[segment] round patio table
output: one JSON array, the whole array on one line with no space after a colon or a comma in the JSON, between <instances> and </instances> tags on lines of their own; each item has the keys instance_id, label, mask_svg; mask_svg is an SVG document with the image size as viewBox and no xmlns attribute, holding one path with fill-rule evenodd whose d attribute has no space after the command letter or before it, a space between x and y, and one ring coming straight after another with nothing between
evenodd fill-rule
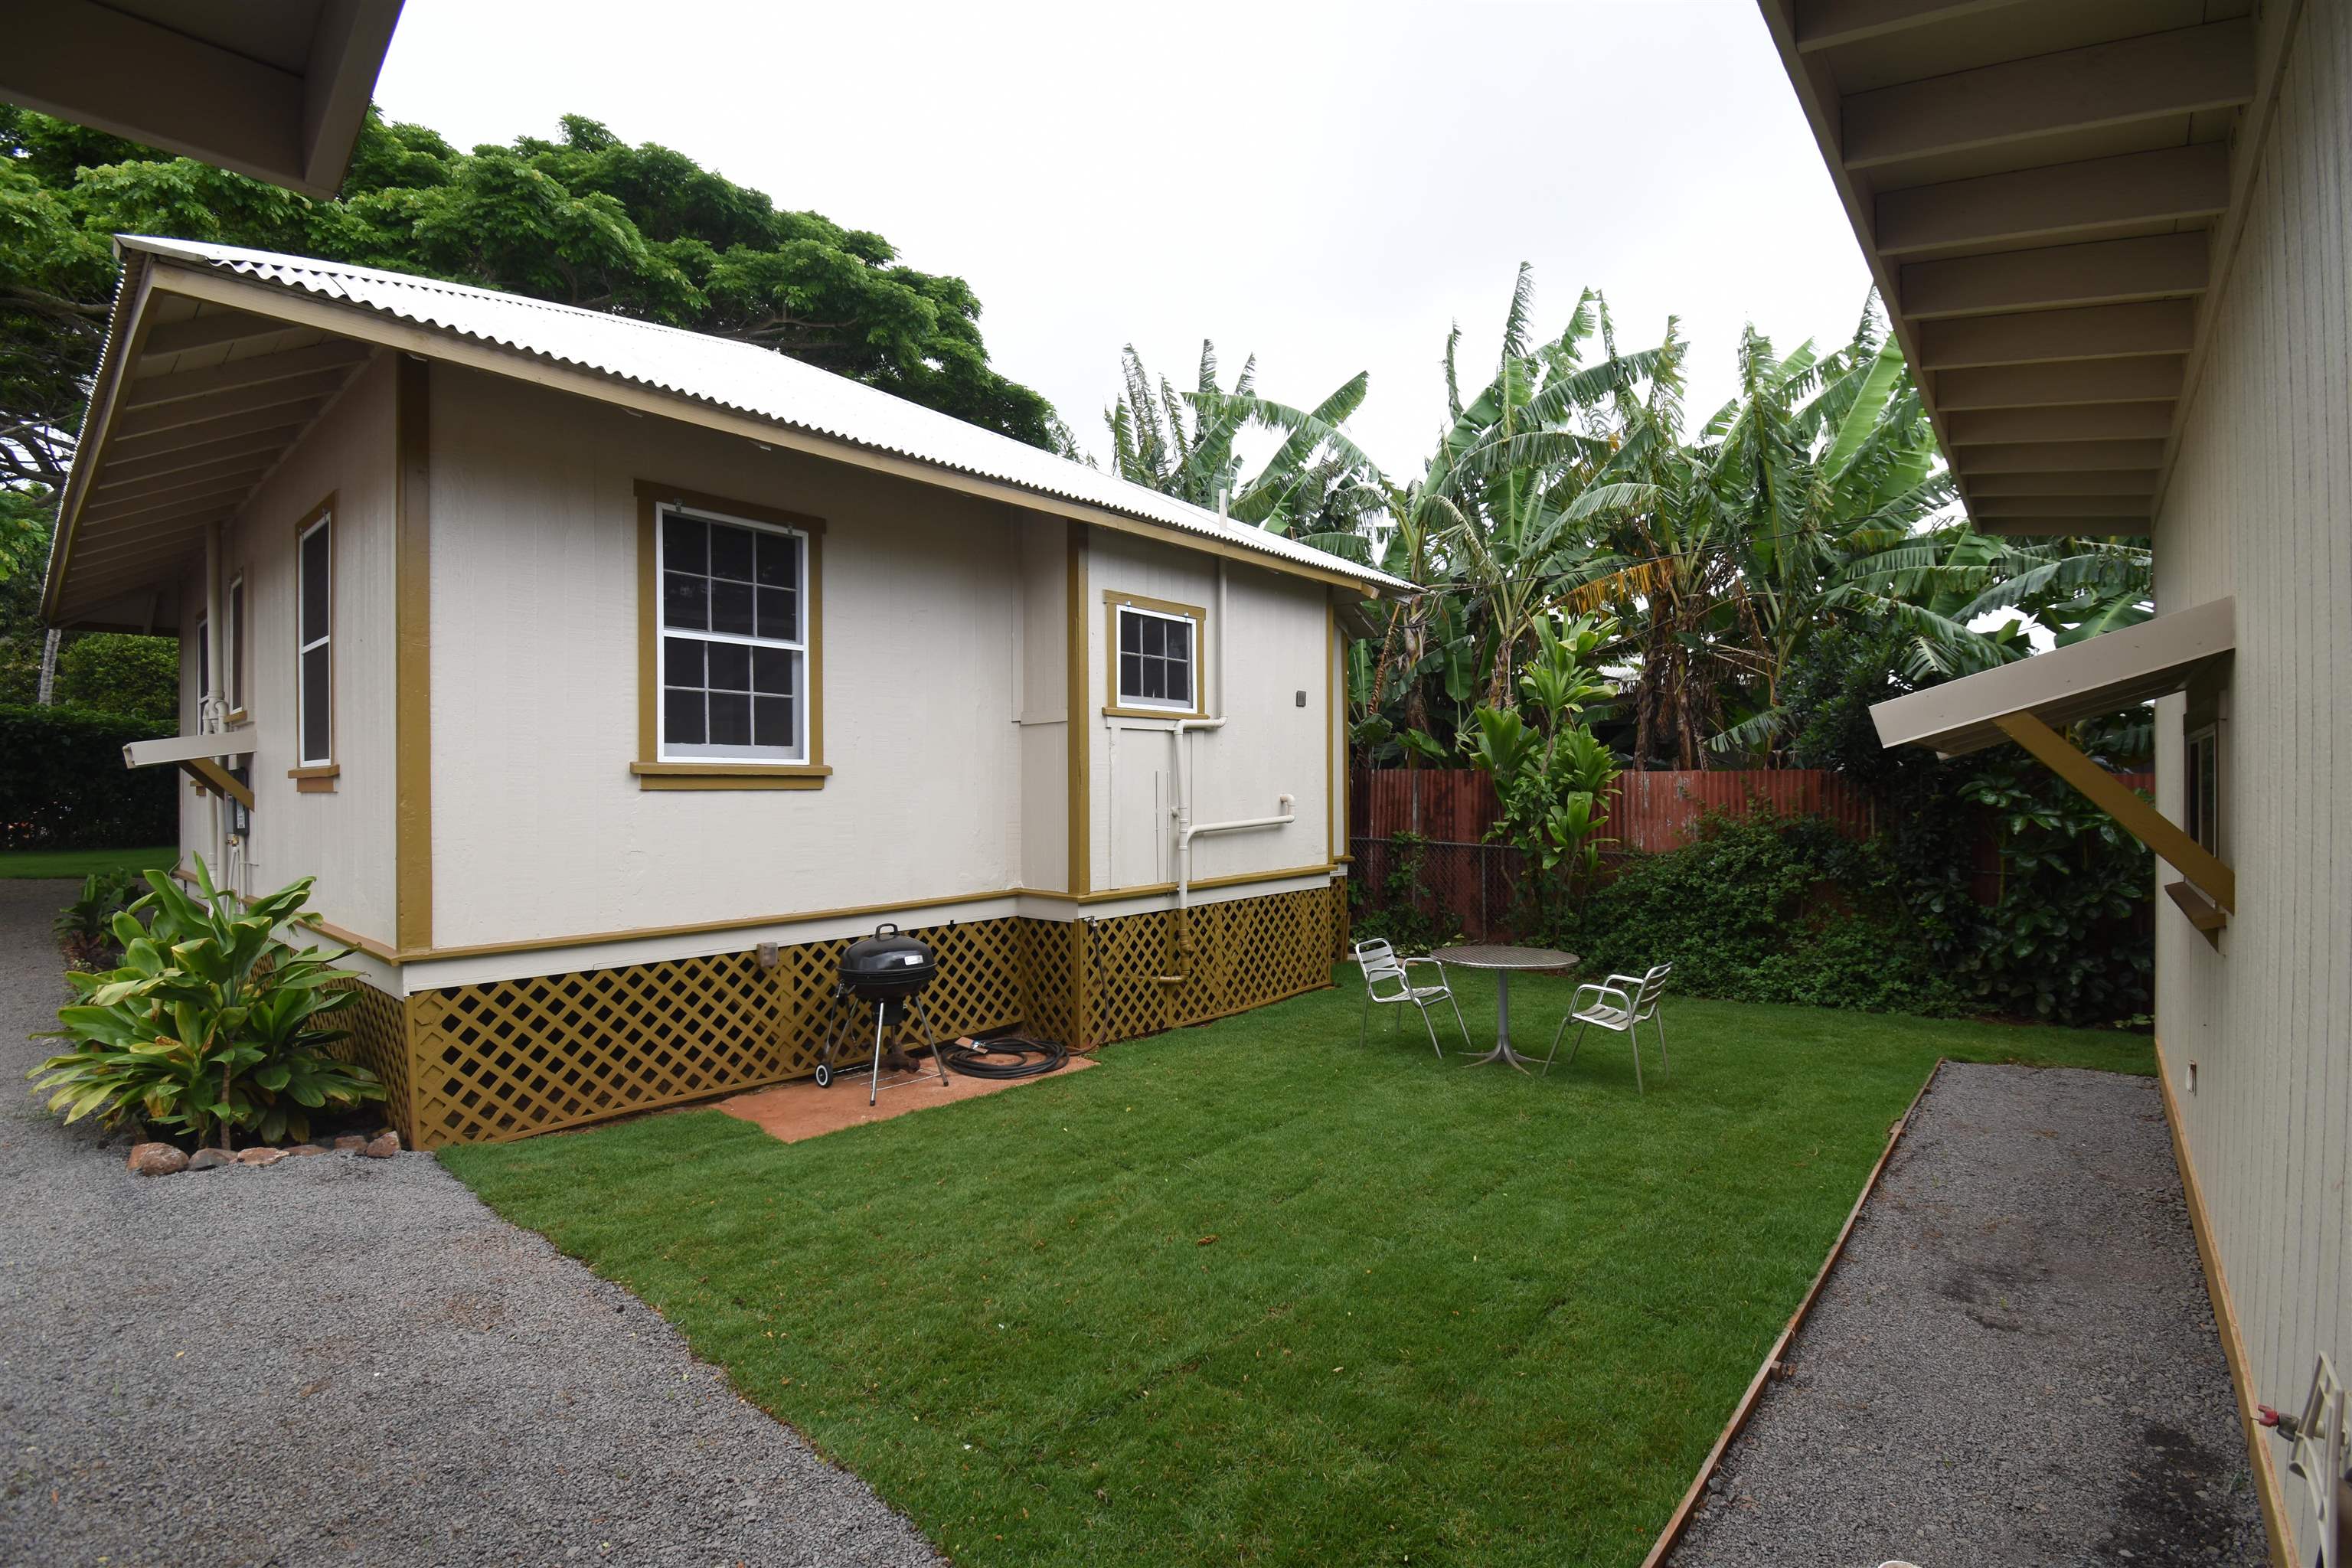
<instances>
[{"instance_id":1,"label":"round patio table","mask_svg":"<svg viewBox=\"0 0 2352 1568\"><path fill-rule=\"evenodd\" d=\"M1509 980L1513 971L1550 971L1571 968L1581 963L1578 955L1556 950L1490 944L1473 944L1435 949L1431 956L1445 965L1496 972L1498 987L1497 1041L1494 1049L1466 1065L1480 1065L1502 1060L1524 1072L1530 1059L1513 1050L1509 1034Z\"/></svg>"}]
</instances>

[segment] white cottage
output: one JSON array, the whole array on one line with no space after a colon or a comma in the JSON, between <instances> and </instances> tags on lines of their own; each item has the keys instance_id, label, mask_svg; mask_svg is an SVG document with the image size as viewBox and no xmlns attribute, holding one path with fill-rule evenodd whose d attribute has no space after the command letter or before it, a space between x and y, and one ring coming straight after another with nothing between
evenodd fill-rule
<instances>
[{"instance_id":1,"label":"white cottage","mask_svg":"<svg viewBox=\"0 0 2352 1568\"><path fill-rule=\"evenodd\" d=\"M392 1088L393 1116L417 1146L509 1137L806 1073L813 1062L839 944L887 919L940 946L932 1010L943 1031L1016 1024L1086 1047L1213 1017L1325 984L1344 924L1342 613L1402 583L760 349L612 316L340 264L176 241L123 238L124 276L45 588L53 625L177 633L184 645L182 740L144 754L187 771L181 837L247 895L315 874L315 910L368 980L361 1047Z\"/></svg>"}]
</instances>

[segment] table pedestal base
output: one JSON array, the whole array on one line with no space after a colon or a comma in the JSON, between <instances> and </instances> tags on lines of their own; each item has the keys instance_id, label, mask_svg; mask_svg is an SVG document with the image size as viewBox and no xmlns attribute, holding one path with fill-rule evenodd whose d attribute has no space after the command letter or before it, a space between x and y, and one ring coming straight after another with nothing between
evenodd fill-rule
<instances>
[{"instance_id":1,"label":"table pedestal base","mask_svg":"<svg viewBox=\"0 0 2352 1568\"><path fill-rule=\"evenodd\" d=\"M1475 1056L1467 1065L1483 1065L1504 1061L1525 1074L1533 1058L1520 1055L1512 1047L1509 1033L1509 970L1497 968L1498 992L1498 1018L1496 1045L1488 1052Z\"/></svg>"}]
</instances>

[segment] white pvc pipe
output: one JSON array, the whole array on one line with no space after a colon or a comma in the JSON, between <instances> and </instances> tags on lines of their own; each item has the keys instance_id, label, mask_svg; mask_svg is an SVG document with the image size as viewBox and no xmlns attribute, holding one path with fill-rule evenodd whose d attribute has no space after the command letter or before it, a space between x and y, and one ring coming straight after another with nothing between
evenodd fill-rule
<instances>
[{"instance_id":1,"label":"white pvc pipe","mask_svg":"<svg viewBox=\"0 0 2352 1568\"><path fill-rule=\"evenodd\" d=\"M205 629L204 651L208 678L199 694L198 732L215 733L225 727L226 706L223 698L223 622L221 595L222 524L216 521L207 525L205 539ZM226 879L226 821L225 803L217 791L209 791L211 833L211 871L215 879ZM226 759L214 759L226 766Z\"/></svg>"}]
</instances>

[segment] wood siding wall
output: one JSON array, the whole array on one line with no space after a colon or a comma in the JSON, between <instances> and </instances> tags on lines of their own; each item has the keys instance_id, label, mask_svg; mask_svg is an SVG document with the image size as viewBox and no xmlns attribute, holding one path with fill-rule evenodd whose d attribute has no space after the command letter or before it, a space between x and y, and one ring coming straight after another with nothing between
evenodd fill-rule
<instances>
[{"instance_id":1,"label":"wood siding wall","mask_svg":"<svg viewBox=\"0 0 2352 1568\"><path fill-rule=\"evenodd\" d=\"M393 598L393 362L381 358L363 371L271 473L223 533L223 604L229 580L243 575L247 605L247 703L257 746L249 764L256 802L251 832L233 869L236 885L248 895L267 892L305 875L318 878L310 907L340 928L387 943L394 937L394 812L396 792L392 711L394 686ZM297 524L331 493L337 499L331 543L333 759L341 770L331 793L301 794L287 774L297 760ZM201 551L180 577L184 733L194 733L196 708L194 626L206 604ZM208 799L183 785L180 837L183 860L213 854Z\"/></svg>"},{"instance_id":2,"label":"wood siding wall","mask_svg":"<svg viewBox=\"0 0 2352 1568\"><path fill-rule=\"evenodd\" d=\"M2159 899L2158 1034L2248 1358L2252 1398L2287 1409L2300 1406L2319 1352L2352 1369L2352 1265L2347 1265L2347 1150L2352 1140L2352 748L2345 699L2352 658L2352 10L2346 0L2306 0L2252 191L2242 245L2218 301L2214 340L2185 425L2155 534L2158 608L2168 613L2235 593L2239 637L2222 734L2222 851L2238 873L2239 906L2216 951ZM2182 806L2182 698L2158 704L2159 805L2177 821ZM2311 1561L2315 1542L2301 1483L2286 1477L2297 1563Z\"/></svg>"}]
</instances>

